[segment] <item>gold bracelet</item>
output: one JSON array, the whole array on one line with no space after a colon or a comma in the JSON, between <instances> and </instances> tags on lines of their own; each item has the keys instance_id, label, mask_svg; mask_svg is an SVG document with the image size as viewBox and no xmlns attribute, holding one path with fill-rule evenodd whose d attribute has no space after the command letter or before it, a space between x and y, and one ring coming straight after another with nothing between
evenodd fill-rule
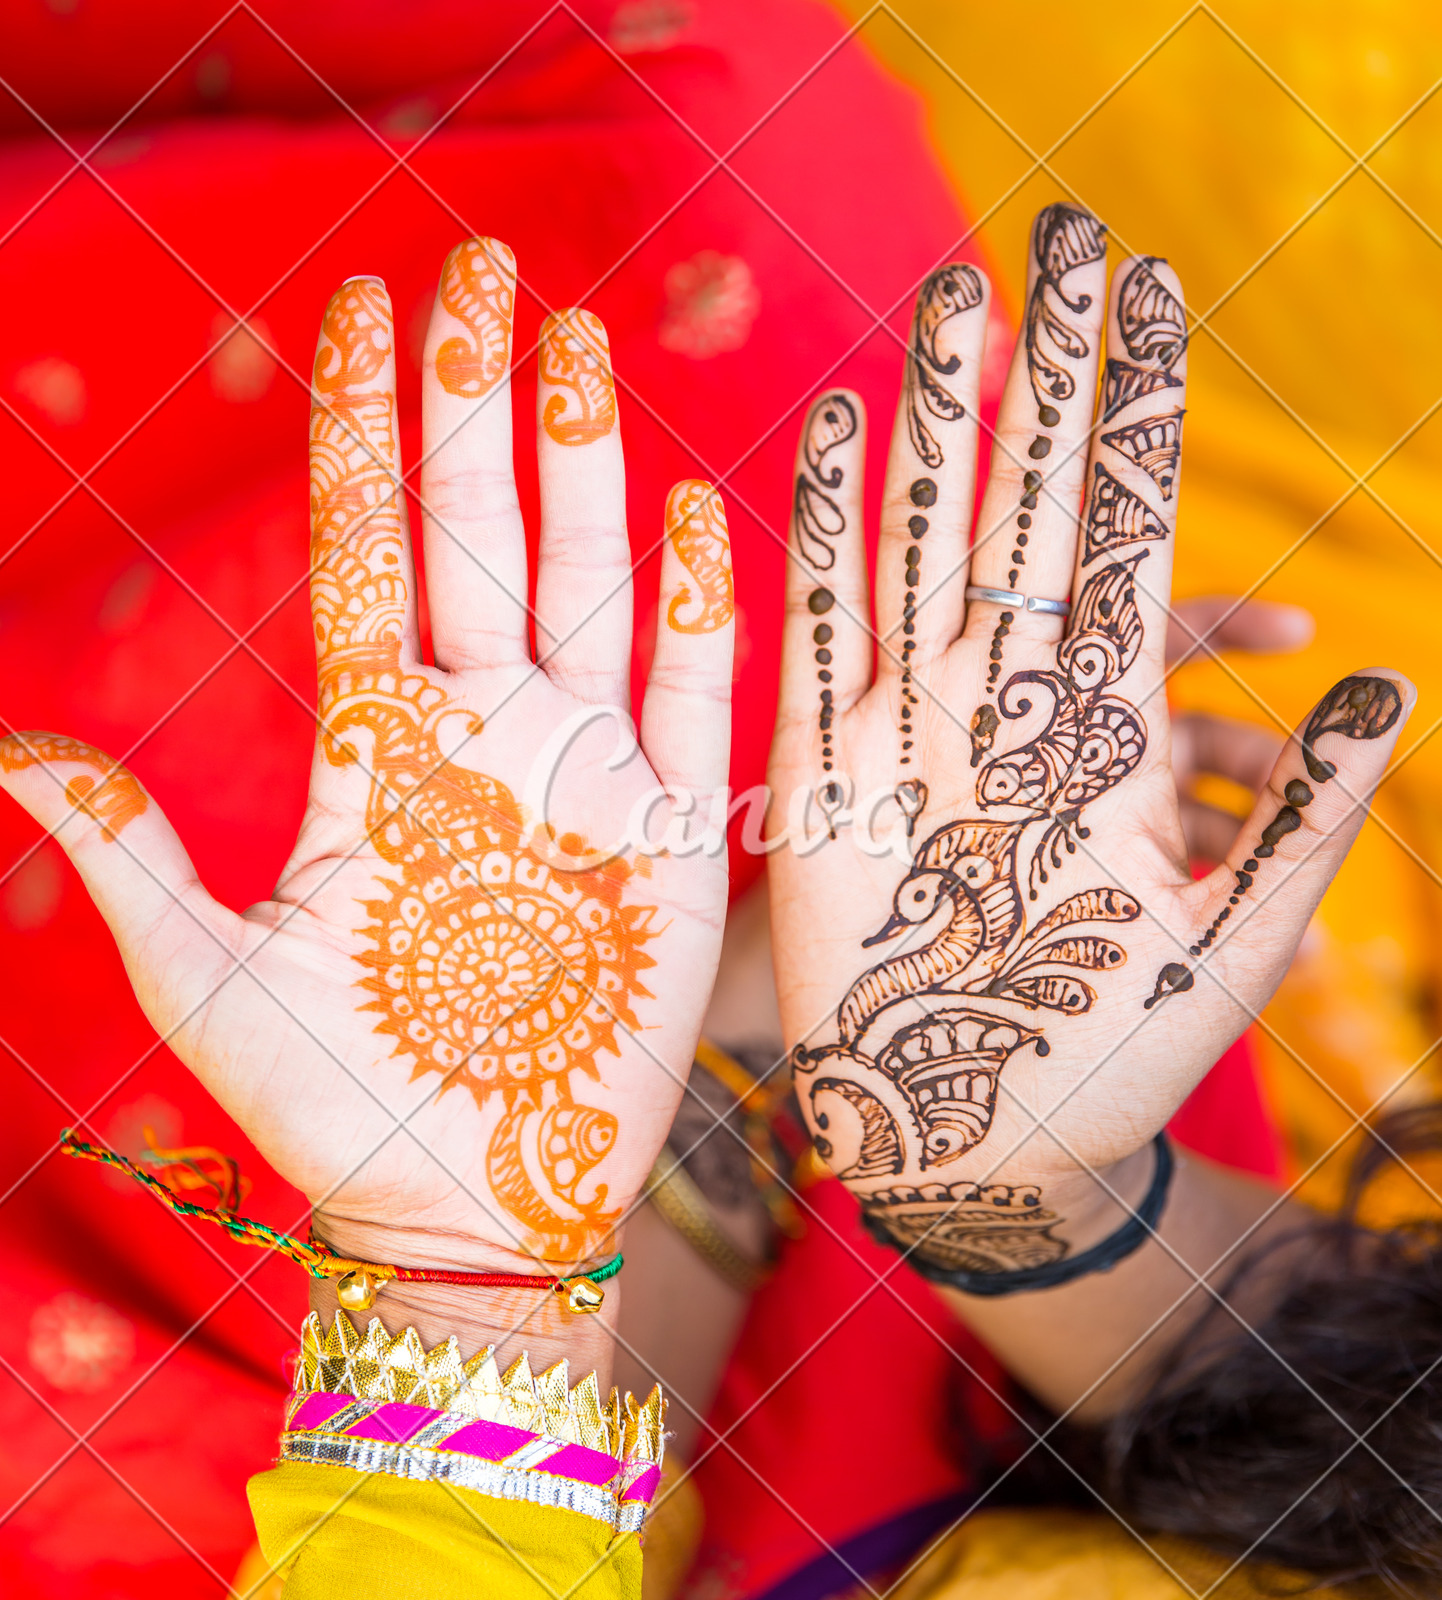
<instances>
[{"instance_id":1,"label":"gold bracelet","mask_svg":"<svg viewBox=\"0 0 1442 1600\"><path fill-rule=\"evenodd\" d=\"M749 1294L770 1276L768 1269L749 1260L732 1244L716 1223L704 1195L686 1172L679 1159L667 1144L663 1149L648 1178L647 1197L664 1218L723 1279L741 1292Z\"/></svg>"}]
</instances>

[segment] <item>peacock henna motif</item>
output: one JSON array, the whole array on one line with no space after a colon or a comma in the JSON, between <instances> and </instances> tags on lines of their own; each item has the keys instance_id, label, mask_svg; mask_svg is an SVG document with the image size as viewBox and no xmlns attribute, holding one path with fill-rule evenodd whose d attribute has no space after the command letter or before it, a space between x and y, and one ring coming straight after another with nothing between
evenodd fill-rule
<instances>
[{"instance_id":1,"label":"peacock henna motif","mask_svg":"<svg viewBox=\"0 0 1442 1600\"><path fill-rule=\"evenodd\" d=\"M1301 747L1309 778L1319 786L1336 776L1335 766L1316 755L1316 741L1327 733L1364 741L1379 738L1395 725L1402 712L1401 694L1391 680L1374 677L1347 677L1335 685L1317 705L1302 734ZM1240 869L1235 869L1233 890L1205 931L1187 950L1193 958L1205 953L1219 937L1226 922L1254 885L1263 861L1272 858L1282 840L1302 827L1302 813L1315 797L1311 784L1300 778L1289 779L1283 790L1284 803L1273 816ZM1142 1002L1147 1011L1173 995L1191 990L1195 975L1182 963L1170 963L1159 972L1153 994Z\"/></svg>"},{"instance_id":2,"label":"peacock henna motif","mask_svg":"<svg viewBox=\"0 0 1442 1600\"><path fill-rule=\"evenodd\" d=\"M549 1260L580 1260L593 1248L616 1214L594 1172L616 1140L616 1119L574 1099L574 1075L600 1079L599 1055L616 1051L617 1026L635 1027L654 909L627 902L630 868L619 860L593 870L562 872L531 848L522 808L504 783L453 762L448 753L482 726L437 683L401 659L409 598L400 513L394 399L375 383L390 349L390 309L383 285L364 278L345 285L327 309L315 369L311 429L312 602L319 657L319 716L325 757L339 766L364 758L371 778L365 826L378 858L377 891L359 928L362 1007L417 1076L437 1074L444 1088L465 1085L483 1113L500 1110L487 1150L487 1170L496 1198L522 1227L527 1247ZM487 345L484 383L494 384L510 356L503 325L499 356ZM477 240L457 254L473 264L493 259ZM479 355L467 381L482 383Z\"/></svg>"},{"instance_id":3,"label":"peacock henna motif","mask_svg":"<svg viewBox=\"0 0 1442 1600\"><path fill-rule=\"evenodd\" d=\"M609 434L616 423L616 402L607 335L601 320L586 310L570 309L548 316L542 331L540 347L540 378L560 391L549 396L543 409L542 422L547 434L557 443L570 446L586 444Z\"/></svg>"},{"instance_id":4,"label":"peacock henna motif","mask_svg":"<svg viewBox=\"0 0 1442 1600\"><path fill-rule=\"evenodd\" d=\"M514 307L515 259L507 245L490 238L472 238L457 246L447 259L442 273L440 296L442 306L467 327L467 335L446 338L436 351L435 370L440 383L449 393L467 399L478 399L490 391L508 368Z\"/></svg>"},{"instance_id":5,"label":"peacock henna motif","mask_svg":"<svg viewBox=\"0 0 1442 1600\"><path fill-rule=\"evenodd\" d=\"M836 1043L793 1052L797 1083L821 1149L843 1180L858 1186L870 1223L935 1262L986 1272L1057 1259L1067 1247L1049 1230L1059 1219L1039 1209L1039 1195L998 1194L988 1215L969 1187L931 1183L923 1176L975 1150L993 1127L1002 1072L1018 1053L1047 1057L1051 1047L1041 1018L1083 1015L1097 1002L1095 978L1125 966L1127 949L1107 932L1137 920L1142 911L1135 898L1110 885L1079 890L1040 912L1031 910L1053 869L1086 833L1081 821L1087 807L1135 770L1147 745L1144 720L1114 689L1138 657L1144 627L1135 594L1135 573L1145 551L1101 569L1084 584L1052 670L1013 673L997 697L998 718L980 717L973 729L979 811L939 827L922 843L894 894L892 915L864 944L868 949L927 930L929 938L873 965L853 982L836 1011ZM1046 725L1016 750L989 754L1004 723L1030 715L1038 689L1051 698ZM915 1189L871 1187L900 1177Z\"/></svg>"},{"instance_id":6,"label":"peacock henna motif","mask_svg":"<svg viewBox=\"0 0 1442 1600\"><path fill-rule=\"evenodd\" d=\"M0 738L0 769L13 773L35 765L63 762L91 766L100 777L82 774L66 784L66 801L98 824L103 838L111 843L126 825L145 811L149 800L138 781L127 769L91 745L69 737L43 732L24 732Z\"/></svg>"},{"instance_id":7,"label":"peacock henna motif","mask_svg":"<svg viewBox=\"0 0 1442 1600\"><path fill-rule=\"evenodd\" d=\"M734 616L732 561L724 507L714 488L703 480L685 480L672 487L666 507L666 529L675 551L697 584L698 594L683 584L668 606L667 623L676 632L693 634L712 633L727 625Z\"/></svg>"}]
</instances>

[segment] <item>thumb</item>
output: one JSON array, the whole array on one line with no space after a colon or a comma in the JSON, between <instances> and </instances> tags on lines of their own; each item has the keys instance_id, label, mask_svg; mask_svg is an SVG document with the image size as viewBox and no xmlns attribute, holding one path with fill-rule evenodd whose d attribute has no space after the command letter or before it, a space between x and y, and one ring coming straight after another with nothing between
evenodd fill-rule
<instances>
[{"instance_id":1,"label":"thumb","mask_svg":"<svg viewBox=\"0 0 1442 1600\"><path fill-rule=\"evenodd\" d=\"M31 730L0 739L0 788L9 793L65 849L115 938L132 981L148 1011L162 990L173 997L176 983L229 967L228 955L236 946L240 919L208 895L174 829L131 772L94 747L69 737Z\"/></svg>"},{"instance_id":2,"label":"thumb","mask_svg":"<svg viewBox=\"0 0 1442 1600\"><path fill-rule=\"evenodd\" d=\"M1311 916L1354 841L1417 695L1412 683L1391 669L1370 669L1340 680L1320 701L1280 754L1265 789L1223 863L1198 886L1211 920L1193 935L1187 955L1201 958L1234 935L1254 976L1259 952L1271 987L1290 961ZM1191 987L1180 966L1164 969L1158 990Z\"/></svg>"}]
</instances>

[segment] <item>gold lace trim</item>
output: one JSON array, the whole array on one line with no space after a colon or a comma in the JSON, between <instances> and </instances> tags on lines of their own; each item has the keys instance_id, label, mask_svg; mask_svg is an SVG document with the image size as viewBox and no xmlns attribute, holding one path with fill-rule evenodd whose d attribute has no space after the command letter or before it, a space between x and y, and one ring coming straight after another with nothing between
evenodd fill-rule
<instances>
[{"instance_id":1,"label":"gold lace trim","mask_svg":"<svg viewBox=\"0 0 1442 1600\"><path fill-rule=\"evenodd\" d=\"M305 1318L291 1409L310 1392L343 1393L362 1399L406 1403L450 1412L474 1420L494 1421L600 1451L622 1459L658 1463L662 1460L666 1402L658 1386L642 1403L614 1389L603 1403L594 1372L571 1386L565 1359L535 1377L524 1353L502 1374L490 1346L464 1362L454 1335L427 1352L413 1326L392 1337L374 1317L362 1336L343 1311L339 1311L325 1331L314 1311Z\"/></svg>"}]
</instances>

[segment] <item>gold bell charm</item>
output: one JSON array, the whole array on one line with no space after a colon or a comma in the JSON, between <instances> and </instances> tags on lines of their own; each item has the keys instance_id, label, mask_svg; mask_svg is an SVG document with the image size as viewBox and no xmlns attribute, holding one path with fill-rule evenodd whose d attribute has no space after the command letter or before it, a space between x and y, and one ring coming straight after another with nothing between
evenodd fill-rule
<instances>
[{"instance_id":1,"label":"gold bell charm","mask_svg":"<svg viewBox=\"0 0 1442 1600\"><path fill-rule=\"evenodd\" d=\"M604 1291L589 1278L582 1277L569 1284L566 1299L567 1308L573 1313L582 1314L593 1314L600 1310L605 1299Z\"/></svg>"},{"instance_id":2,"label":"gold bell charm","mask_svg":"<svg viewBox=\"0 0 1442 1600\"><path fill-rule=\"evenodd\" d=\"M368 1271L358 1270L347 1273L338 1280L336 1291L340 1306L348 1312L368 1311L374 1304L379 1286L377 1279Z\"/></svg>"}]
</instances>

